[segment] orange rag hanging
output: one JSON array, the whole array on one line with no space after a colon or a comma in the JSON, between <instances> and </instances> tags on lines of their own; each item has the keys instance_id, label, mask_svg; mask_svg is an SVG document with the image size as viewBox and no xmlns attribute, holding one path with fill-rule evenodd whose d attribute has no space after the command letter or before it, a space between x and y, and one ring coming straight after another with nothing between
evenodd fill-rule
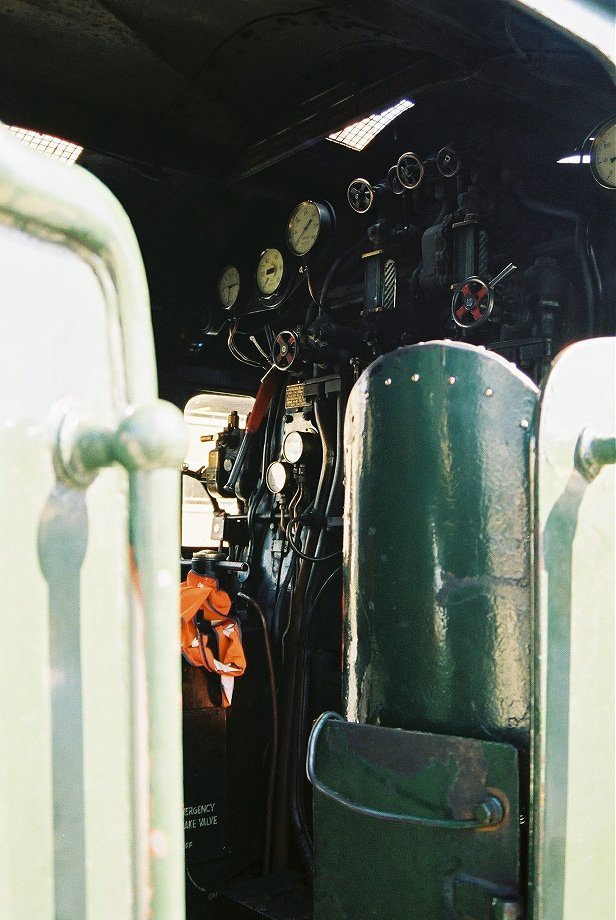
<instances>
[{"instance_id":1,"label":"orange rag hanging","mask_svg":"<svg viewBox=\"0 0 616 920\"><path fill-rule=\"evenodd\" d=\"M180 588L181 616L181 636L182 654L192 665L203 667L221 677L223 707L231 705L235 677L241 676L245 671L246 663L239 626L235 619L228 617L232 602L227 592L219 589L216 580L210 577L202 576L191 570ZM198 622L200 612L212 628L218 648L212 648L212 637L204 633Z\"/></svg>"}]
</instances>

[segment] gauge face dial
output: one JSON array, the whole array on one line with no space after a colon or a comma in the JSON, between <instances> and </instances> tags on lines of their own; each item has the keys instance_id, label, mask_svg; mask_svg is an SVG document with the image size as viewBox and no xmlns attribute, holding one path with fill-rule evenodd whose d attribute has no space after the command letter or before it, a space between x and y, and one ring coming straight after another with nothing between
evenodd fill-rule
<instances>
[{"instance_id":1,"label":"gauge face dial","mask_svg":"<svg viewBox=\"0 0 616 920\"><path fill-rule=\"evenodd\" d=\"M287 241L291 252L298 256L304 256L313 248L319 236L321 228L321 215L318 205L309 199L297 205L290 216L287 227Z\"/></svg>"},{"instance_id":2,"label":"gauge face dial","mask_svg":"<svg viewBox=\"0 0 616 920\"><path fill-rule=\"evenodd\" d=\"M231 309L235 304L239 296L240 288L240 275L238 269L234 266L229 265L224 268L218 282L218 292L221 303L224 309Z\"/></svg>"},{"instance_id":3,"label":"gauge face dial","mask_svg":"<svg viewBox=\"0 0 616 920\"><path fill-rule=\"evenodd\" d=\"M268 468L266 472L266 484L269 490L274 494L281 494L289 484L288 469L284 463L279 461L274 461Z\"/></svg>"},{"instance_id":4,"label":"gauge face dial","mask_svg":"<svg viewBox=\"0 0 616 920\"><path fill-rule=\"evenodd\" d=\"M400 156L397 165L397 173L400 183L407 189L412 190L419 186L424 176L424 167L422 162L416 154L411 152L406 152Z\"/></svg>"},{"instance_id":5,"label":"gauge face dial","mask_svg":"<svg viewBox=\"0 0 616 920\"><path fill-rule=\"evenodd\" d=\"M370 183L361 177L352 181L348 187L347 198L350 205L353 210L360 214L366 213L371 207L374 200L374 192Z\"/></svg>"},{"instance_id":6,"label":"gauge face dial","mask_svg":"<svg viewBox=\"0 0 616 920\"><path fill-rule=\"evenodd\" d=\"M256 276L257 287L262 295L269 296L276 292L282 282L284 271L284 261L281 252L275 248L269 248L264 251L259 260Z\"/></svg>"},{"instance_id":7,"label":"gauge face dial","mask_svg":"<svg viewBox=\"0 0 616 920\"><path fill-rule=\"evenodd\" d=\"M596 129L595 136L590 152L590 164L592 173L596 181L605 188L616 189L616 117L602 124Z\"/></svg>"},{"instance_id":8,"label":"gauge face dial","mask_svg":"<svg viewBox=\"0 0 616 920\"><path fill-rule=\"evenodd\" d=\"M283 444L283 453L287 461L291 463L298 463L304 452L304 440L300 431L292 431L286 435Z\"/></svg>"}]
</instances>

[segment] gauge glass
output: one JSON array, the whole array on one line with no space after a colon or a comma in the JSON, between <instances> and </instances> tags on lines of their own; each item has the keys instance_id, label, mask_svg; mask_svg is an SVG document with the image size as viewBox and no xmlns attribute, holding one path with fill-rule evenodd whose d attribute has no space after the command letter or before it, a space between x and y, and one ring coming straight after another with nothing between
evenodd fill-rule
<instances>
[{"instance_id":1,"label":"gauge glass","mask_svg":"<svg viewBox=\"0 0 616 920\"><path fill-rule=\"evenodd\" d=\"M221 275L218 284L218 293L222 306L226 309L231 309L235 304L239 296L240 286L240 275L238 269L234 266L226 266Z\"/></svg>"},{"instance_id":2,"label":"gauge glass","mask_svg":"<svg viewBox=\"0 0 616 920\"><path fill-rule=\"evenodd\" d=\"M311 250L317 241L321 228L321 214L318 206L314 201L306 200L296 206L289 219L287 229L287 239L290 250L297 256L304 256Z\"/></svg>"},{"instance_id":3,"label":"gauge glass","mask_svg":"<svg viewBox=\"0 0 616 920\"><path fill-rule=\"evenodd\" d=\"M360 214L366 213L370 208L374 199L374 192L370 183L361 177L352 181L348 187L347 198L350 205L353 210Z\"/></svg>"},{"instance_id":4,"label":"gauge glass","mask_svg":"<svg viewBox=\"0 0 616 920\"><path fill-rule=\"evenodd\" d=\"M269 296L276 292L282 281L284 270L284 263L282 254L277 248L269 248L264 251L261 256L258 264L256 278L258 288L262 295Z\"/></svg>"},{"instance_id":5,"label":"gauge glass","mask_svg":"<svg viewBox=\"0 0 616 920\"><path fill-rule=\"evenodd\" d=\"M292 431L286 435L283 444L283 452L286 459L292 463L298 463L304 452L304 441L302 435L299 431Z\"/></svg>"},{"instance_id":6,"label":"gauge glass","mask_svg":"<svg viewBox=\"0 0 616 920\"><path fill-rule=\"evenodd\" d=\"M274 494L279 494L284 491L287 484L287 469L283 463L279 461L274 461L268 468L266 474L266 483L269 490Z\"/></svg>"},{"instance_id":7,"label":"gauge glass","mask_svg":"<svg viewBox=\"0 0 616 920\"><path fill-rule=\"evenodd\" d=\"M598 127L595 132L595 137L590 150L590 164L592 173L596 181L605 188L616 189L616 117Z\"/></svg>"},{"instance_id":8,"label":"gauge glass","mask_svg":"<svg viewBox=\"0 0 616 920\"><path fill-rule=\"evenodd\" d=\"M406 152L400 156L397 165L397 173L400 183L407 189L411 190L416 188L422 181L424 174L424 167L422 162L416 154L411 152Z\"/></svg>"}]
</instances>

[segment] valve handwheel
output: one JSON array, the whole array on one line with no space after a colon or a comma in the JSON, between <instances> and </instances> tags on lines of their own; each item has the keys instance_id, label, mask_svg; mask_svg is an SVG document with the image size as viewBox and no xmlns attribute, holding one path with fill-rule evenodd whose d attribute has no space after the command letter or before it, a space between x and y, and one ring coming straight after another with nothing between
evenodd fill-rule
<instances>
[{"instance_id":1,"label":"valve handwheel","mask_svg":"<svg viewBox=\"0 0 616 920\"><path fill-rule=\"evenodd\" d=\"M288 370L296 360L299 352L299 342L295 333L288 330L282 330L276 337L273 348L273 364L280 370Z\"/></svg>"},{"instance_id":2,"label":"valve handwheel","mask_svg":"<svg viewBox=\"0 0 616 920\"><path fill-rule=\"evenodd\" d=\"M508 263L489 283L476 276L471 276L460 284L456 285L451 307L452 320L460 327L466 329L479 326L489 319L494 307L494 288L517 268L513 263Z\"/></svg>"},{"instance_id":3,"label":"valve handwheel","mask_svg":"<svg viewBox=\"0 0 616 920\"><path fill-rule=\"evenodd\" d=\"M480 278L473 276L465 280L457 289L452 300L452 315L455 323L462 328L469 328L485 322L492 311L494 303L493 291L489 285Z\"/></svg>"}]
</instances>

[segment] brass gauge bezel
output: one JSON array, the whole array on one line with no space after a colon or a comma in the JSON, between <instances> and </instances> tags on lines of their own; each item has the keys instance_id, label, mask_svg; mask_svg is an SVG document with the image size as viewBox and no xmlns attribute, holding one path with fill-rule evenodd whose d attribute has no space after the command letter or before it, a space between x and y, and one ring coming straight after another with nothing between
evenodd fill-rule
<instances>
[{"instance_id":1,"label":"brass gauge bezel","mask_svg":"<svg viewBox=\"0 0 616 920\"><path fill-rule=\"evenodd\" d=\"M600 186L611 191L616 190L616 115L599 124L592 134L593 138L590 148L590 168L592 176ZM605 171L599 165L605 162L609 163L610 172L606 179ZM607 156L600 158L600 148L607 143ZM610 133L613 145L610 147ZM612 156L608 156L610 152L614 152Z\"/></svg>"}]
</instances>

